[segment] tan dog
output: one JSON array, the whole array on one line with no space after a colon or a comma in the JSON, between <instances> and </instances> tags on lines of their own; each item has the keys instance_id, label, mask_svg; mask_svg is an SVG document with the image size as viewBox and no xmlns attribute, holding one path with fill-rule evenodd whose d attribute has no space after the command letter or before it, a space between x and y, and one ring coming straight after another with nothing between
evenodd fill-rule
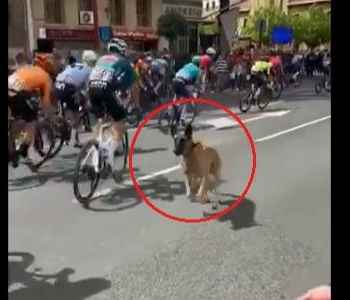
<instances>
[{"instance_id":1,"label":"tan dog","mask_svg":"<svg viewBox=\"0 0 350 300\"><path fill-rule=\"evenodd\" d=\"M178 135L172 131L172 135L174 140L174 152L176 156L182 156L181 163L183 169L186 176L185 186L186 184L186 195L190 197L195 195L200 202L204 203L209 202L208 192L212 178L214 189L222 181L221 176L221 160L217 151L213 148L204 146L200 143L194 143L192 136L192 126L188 125L185 130L184 134Z\"/></svg>"}]
</instances>

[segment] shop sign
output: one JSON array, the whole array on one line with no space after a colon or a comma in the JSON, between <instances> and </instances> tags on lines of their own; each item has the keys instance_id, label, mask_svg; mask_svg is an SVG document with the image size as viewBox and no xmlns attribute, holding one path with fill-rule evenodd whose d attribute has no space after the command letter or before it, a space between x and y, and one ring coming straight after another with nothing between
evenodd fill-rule
<instances>
[{"instance_id":1,"label":"shop sign","mask_svg":"<svg viewBox=\"0 0 350 300\"><path fill-rule=\"evenodd\" d=\"M94 32L93 30L83 29L51 29L47 28L46 31L46 36L48 39L57 40L67 40L72 41L70 40L85 41L90 41L95 39Z\"/></svg>"},{"instance_id":2,"label":"shop sign","mask_svg":"<svg viewBox=\"0 0 350 300\"><path fill-rule=\"evenodd\" d=\"M113 30L113 35L114 37L123 38L135 41L155 41L159 39L158 35L152 32L148 32L132 31L124 31L116 29Z\"/></svg>"}]
</instances>

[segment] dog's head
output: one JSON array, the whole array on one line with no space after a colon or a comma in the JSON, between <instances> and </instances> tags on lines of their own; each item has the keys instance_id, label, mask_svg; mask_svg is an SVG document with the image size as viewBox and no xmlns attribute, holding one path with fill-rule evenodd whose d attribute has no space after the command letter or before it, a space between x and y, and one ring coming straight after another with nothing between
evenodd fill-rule
<instances>
[{"instance_id":1,"label":"dog's head","mask_svg":"<svg viewBox=\"0 0 350 300\"><path fill-rule=\"evenodd\" d=\"M171 133L174 140L174 149L173 151L176 156L184 155L188 154L191 150L193 142L192 137L192 127L190 123L185 129L184 133L178 134L177 133L172 127L171 132Z\"/></svg>"}]
</instances>

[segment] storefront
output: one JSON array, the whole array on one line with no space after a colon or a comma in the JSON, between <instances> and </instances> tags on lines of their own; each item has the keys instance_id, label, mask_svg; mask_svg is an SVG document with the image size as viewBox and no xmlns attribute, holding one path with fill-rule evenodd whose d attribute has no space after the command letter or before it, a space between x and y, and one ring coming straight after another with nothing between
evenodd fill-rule
<instances>
[{"instance_id":1,"label":"storefront","mask_svg":"<svg viewBox=\"0 0 350 300\"><path fill-rule=\"evenodd\" d=\"M132 50L139 51L147 51L152 50L157 48L159 36L153 31L144 31L136 30L132 31L128 30L113 29L113 36L116 37L124 39Z\"/></svg>"}]
</instances>

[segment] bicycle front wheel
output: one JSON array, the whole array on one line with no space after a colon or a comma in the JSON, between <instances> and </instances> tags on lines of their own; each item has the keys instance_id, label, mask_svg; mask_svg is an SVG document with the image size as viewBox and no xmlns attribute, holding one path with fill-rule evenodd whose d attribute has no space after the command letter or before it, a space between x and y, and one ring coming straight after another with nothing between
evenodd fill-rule
<instances>
[{"instance_id":1,"label":"bicycle front wheel","mask_svg":"<svg viewBox=\"0 0 350 300\"><path fill-rule=\"evenodd\" d=\"M187 106L185 108L183 105L182 109L186 109L186 113L184 117L184 124L182 125L187 126L188 124L192 124L196 117L198 113L198 103L193 101L185 104L183 104Z\"/></svg>"},{"instance_id":2,"label":"bicycle front wheel","mask_svg":"<svg viewBox=\"0 0 350 300\"><path fill-rule=\"evenodd\" d=\"M86 205L93 195L98 185L100 178L100 173L96 172L94 164L98 163L98 168L100 171L102 162L101 153L99 150L99 143L95 140L91 140L87 143L86 143L79 153L74 176L73 181L73 186L74 194L76 198L81 204ZM98 154L98 162L92 160L95 156L95 159ZM80 186L84 183L84 187Z\"/></svg>"},{"instance_id":3,"label":"bicycle front wheel","mask_svg":"<svg viewBox=\"0 0 350 300\"><path fill-rule=\"evenodd\" d=\"M246 97L242 98L239 103L239 108L242 113L244 113L248 112L252 105L253 96L252 93L249 93Z\"/></svg>"},{"instance_id":4,"label":"bicycle front wheel","mask_svg":"<svg viewBox=\"0 0 350 300\"><path fill-rule=\"evenodd\" d=\"M39 161L35 163L33 163L33 168L37 169L43 165L44 163L50 159L55 145L55 138L54 131L52 126L49 122L45 120L46 121L41 121L37 123L34 139L34 148L39 155L40 157Z\"/></svg>"},{"instance_id":5,"label":"bicycle front wheel","mask_svg":"<svg viewBox=\"0 0 350 300\"><path fill-rule=\"evenodd\" d=\"M114 158L114 170L111 170L113 179L117 183L119 183L121 178L121 173L126 169L128 161L129 148L129 144L128 133L127 130L123 136L122 143L122 153L116 152ZM119 168L118 163L121 162L121 164Z\"/></svg>"}]
</instances>

